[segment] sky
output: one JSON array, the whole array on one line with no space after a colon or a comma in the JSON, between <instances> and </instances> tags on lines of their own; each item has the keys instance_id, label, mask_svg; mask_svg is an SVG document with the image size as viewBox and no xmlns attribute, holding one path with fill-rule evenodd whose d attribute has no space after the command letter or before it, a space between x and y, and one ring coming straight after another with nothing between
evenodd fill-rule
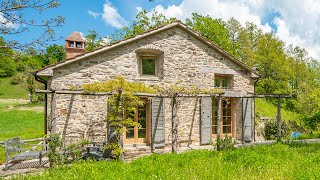
<instances>
[{"instance_id":1,"label":"sky","mask_svg":"<svg viewBox=\"0 0 320 180\"><path fill-rule=\"evenodd\" d=\"M204 15L208 15L214 18L222 18L224 21L234 17L243 25L248 21L256 24L265 32L273 32L288 45L291 44L305 48L311 56L319 60L320 56L320 0L222 0L155 0L151 2L147 0L61 0L61 6L55 9L50 10L40 15L30 12L26 12L25 16L40 20L47 17L60 16L65 17L65 24L56 30L56 37L62 37L59 41L53 42L60 45L64 44L64 37L66 37L74 31L78 31L85 35L90 30L96 30L100 35L104 37L109 35L117 29L127 26L133 21L137 13L143 9L149 12L156 10L168 17L175 17L183 22L187 18L191 18L191 13L195 12ZM6 39L15 39L23 42L30 41L38 35L40 31L36 29L30 29L30 31L17 35L5 36Z\"/></svg>"}]
</instances>

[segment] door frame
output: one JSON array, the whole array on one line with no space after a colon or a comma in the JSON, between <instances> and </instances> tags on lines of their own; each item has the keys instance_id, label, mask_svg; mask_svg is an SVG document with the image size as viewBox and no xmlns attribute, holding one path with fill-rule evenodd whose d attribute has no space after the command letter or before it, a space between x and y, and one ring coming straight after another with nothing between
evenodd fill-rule
<instances>
[{"instance_id":1,"label":"door frame","mask_svg":"<svg viewBox=\"0 0 320 180\"><path fill-rule=\"evenodd\" d=\"M232 98L226 98L230 100L231 120L231 133L223 133L223 102L223 98L222 101L220 109L219 107L220 115L221 115L220 118L220 138L229 137L234 137L234 130L233 132L234 124L234 99ZM212 111L212 120L210 121L213 121L213 117L214 119L216 115L214 114L215 102L214 98L213 96ZM211 133L212 137L212 139L216 139L217 138L217 134L215 134ZM213 125L213 123L211 126L212 129Z\"/></svg>"},{"instance_id":2,"label":"door frame","mask_svg":"<svg viewBox=\"0 0 320 180\"><path fill-rule=\"evenodd\" d=\"M123 138L124 145L125 144L140 144L144 143L149 144L150 128L150 108L150 100L146 99L143 100L145 100L146 112L146 129L145 127L146 133L146 138L139 138L138 135L139 130L138 126L134 126L134 138L127 139L126 136L127 130L126 132L126 127L124 127ZM134 121L137 122L138 122L138 112L139 108L137 105L134 112Z\"/></svg>"}]
</instances>

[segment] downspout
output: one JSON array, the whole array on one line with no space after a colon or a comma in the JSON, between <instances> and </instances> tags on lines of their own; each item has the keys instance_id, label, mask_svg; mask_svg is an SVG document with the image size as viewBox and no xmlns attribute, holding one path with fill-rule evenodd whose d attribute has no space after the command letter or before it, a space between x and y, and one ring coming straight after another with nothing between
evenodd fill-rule
<instances>
[{"instance_id":1,"label":"downspout","mask_svg":"<svg viewBox=\"0 0 320 180\"><path fill-rule=\"evenodd\" d=\"M47 104L48 106L47 101L47 95L45 92L45 103L44 118L44 134L47 135ZM40 77L35 74L38 72L34 72L30 73L35 77L35 80L39 82L44 84L45 86L45 91L47 88L47 81Z\"/></svg>"}]
</instances>

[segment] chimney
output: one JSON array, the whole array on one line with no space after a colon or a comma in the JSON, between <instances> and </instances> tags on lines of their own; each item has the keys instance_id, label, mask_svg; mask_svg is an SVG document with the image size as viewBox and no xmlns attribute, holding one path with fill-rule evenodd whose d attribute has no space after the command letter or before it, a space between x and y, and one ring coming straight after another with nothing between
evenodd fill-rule
<instances>
[{"instance_id":1,"label":"chimney","mask_svg":"<svg viewBox=\"0 0 320 180\"><path fill-rule=\"evenodd\" d=\"M78 55L85 53L85 43L84 39L79 32L73 32L65 39L66 43L65 46L67 57L67 59L72 58Z\"/></svg>"}]
</instances>

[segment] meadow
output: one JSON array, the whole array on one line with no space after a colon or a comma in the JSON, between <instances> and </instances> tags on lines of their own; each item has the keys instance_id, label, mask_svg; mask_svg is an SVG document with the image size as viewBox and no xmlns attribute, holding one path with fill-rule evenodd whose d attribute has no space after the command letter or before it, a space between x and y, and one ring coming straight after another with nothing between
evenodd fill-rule
<instances>
[{"instance_id":1,"label":"meadow","mask_svg":"<svg viewBox=\"0 0 320 180\"><path fill-rule=\"evenodd\" d=\"M16 179L111 179L316 179L320 178L320 144L304 144L294 143L292 144L282 144L264 145L246 148L242 148L231 151L221 151L197 150L179 154L154 154L148 157L140 158L129 163L119 161L107 162L109 161L93 162L78 162L71 166L62 166L56 167L35 175L20 176Z\"/></svg>"}]
</instances>

